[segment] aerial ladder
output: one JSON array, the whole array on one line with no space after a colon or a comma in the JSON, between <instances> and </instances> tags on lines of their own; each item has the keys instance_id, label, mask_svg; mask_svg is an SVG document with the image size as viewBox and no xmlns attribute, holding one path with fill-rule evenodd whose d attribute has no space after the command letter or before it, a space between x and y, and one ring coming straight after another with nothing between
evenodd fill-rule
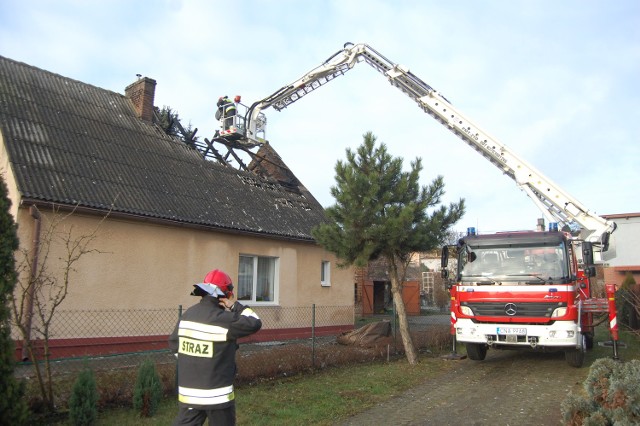
<instances>
[{"instance_id":1,"label":"aerial ladder","mask_svg":"<svg viewBox=\"0 0 640 426\"><path fill-rule=\"evenodd\" d=\"M391 61L367 44L346 43L342 50L338 51L317 67L290 84L281 88L269 96L248 106L243 116L238 117L237 127L215 138L229 147L238 147L246 152L265 143L266 118L263 111L269 107L281 111L308 94L347 72L360 62L365 62L385 76L390 84L396 87L418 104L420 108L456 135L505 174L514 180L519 188L525 192L541 211L548 221L568 226L571 231L580 231L580 238L596 245L600 254L608 252L608 259L616 256L611 235L617 224L593 213L532 166L519 157L496 138L474 123L452 104L439 92L416 76L405 67Z\"/></svg>"}]
</instances>

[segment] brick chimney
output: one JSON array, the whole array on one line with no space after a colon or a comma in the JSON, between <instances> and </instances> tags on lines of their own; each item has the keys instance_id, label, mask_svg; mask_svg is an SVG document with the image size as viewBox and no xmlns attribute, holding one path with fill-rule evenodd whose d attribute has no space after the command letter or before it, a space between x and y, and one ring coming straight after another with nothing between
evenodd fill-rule
<instances>
[{"instance_id":1,"label":"brick chimney","mask_svg":"<svg viewBox=\"0 0 640 426\"><path fill-rule=\"evenodd\" d=\"M151 122L153 118L154 99L155 91L156 81L147 77L139 77L137 81L126 87L124 95L132 101L138 117L145 121Z\"/></svg>"}]
</instances>

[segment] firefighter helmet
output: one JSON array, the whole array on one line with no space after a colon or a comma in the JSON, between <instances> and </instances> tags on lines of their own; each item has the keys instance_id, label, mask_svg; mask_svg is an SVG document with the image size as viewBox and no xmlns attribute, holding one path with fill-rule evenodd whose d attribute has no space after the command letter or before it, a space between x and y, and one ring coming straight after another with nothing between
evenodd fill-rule
<instances>
[{"instance_id":1,"label":"firefighter helmet","mask_svg":"<svg viewBox=\"0 0 640 426\"><path fill-rule=\"evenodd\" d=\"M222 271L217 269L211 271L206 275L204 279L204 283L212 284L222 291L227 298L231 296L233 288L232 280L229 275Z\"/></svg>"},{"instance_id":2,"label":"firefighter helmet","mask_svg":"<svg viewBox=\"0 0 640 426\"><path fill-rule=\"evenodd\" d=\"M233 295L233 286L231 278L224 272L216 269L211 271L206 275L203 283L194 284L194 289L191 293L191 295L198 296L204 296L209 295L216 297L231 298Z\"/></svg>"}]
</instances>

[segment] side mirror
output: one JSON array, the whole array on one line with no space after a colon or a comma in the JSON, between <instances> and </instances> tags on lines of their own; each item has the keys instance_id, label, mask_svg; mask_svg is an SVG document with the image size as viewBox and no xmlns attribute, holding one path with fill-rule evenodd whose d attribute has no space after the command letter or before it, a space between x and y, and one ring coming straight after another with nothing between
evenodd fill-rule
<instances>
[{"instance_id":1,"label":"side mirror","mask_svg":"<svg viewBox=\"0 0 640 426\"><path fill-rule=\"evenodd\" d=\"M609 248L610 232L605 232L602 236L601 241L602 251L604 252L608 251Z\"/></svg>"},{"instance_id":2,"label":"side mirror","mask_svg":"<svg viewBox=\"0 0 640 426\"><path fill-rule=\"evenodd\" d=\"M442 269L441 272L441 277L445 279L448 279L449 275L449 271L446 269Z\"/></svg>"},{"instance_id":3,"label":"side mirror","mask_svg":"<svg viewBox=\"0 0 640 426\"><path fill-rule=\"evenodd\" d=\"M594 264L593 246L593 242L584 241L582 244L583 263L584 261L585 266Z\"/></svg>"}]
</instances>

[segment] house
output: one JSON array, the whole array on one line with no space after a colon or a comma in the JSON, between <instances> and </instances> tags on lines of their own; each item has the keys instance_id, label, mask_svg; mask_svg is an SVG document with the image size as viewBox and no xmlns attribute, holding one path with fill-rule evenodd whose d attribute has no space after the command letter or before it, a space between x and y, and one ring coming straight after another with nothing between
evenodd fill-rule
<instances>
[{"instance_id":1,"label":"house","mask_svg":"<svg viewBox=\"0 0 640 426\"><path fill-rule=\"evenodd\" d=\"M0 172L7 185L21 245L33 256L32 242L44 239L43 230L61 215L68 215L61 225L78 238L96 234L90 246L97 251L85 254L73 267L68 294L58 310L79 312L114 311L119 323L130 323L125 336L110 320L98 325L89 318L79 320L71 329L68 324L52 323L51 336L59 354L79 355L63 347L85 348L96 343L105 351L132 349L132 342L162 348L178 317L154 318L138 325L133 317L137 311L187 308L198 301L188 293L211 269L222 269L233 278L237 296L262 316L264 328L252 338L262 340L307 336L311 329L311 306L323 307L323 318L314 333L336 333L353 328L353 270L337 268L336 258L315 243L310 231L325 219L323 209L303 185L292 179L290 170L286 186L276 179L206 160L200 151L164 133L154 122L155 80L143 76L129 86L122 95L0 56ZM65 257L65 246L53 242L49 260ZM264 155L278 156L272 146L263 146ZM34 257L29 262L43 261Z\"/></svg>"},{"instance_id":2,"label":"house","mask_svg":"<svg viewBox=\"0 0 640 426\"><path fill-rule=\"evenodd\" d=\"M617 288L621 285L628 271L634 276L636 283L640 283L640 255L637 248L640 243L640 212L630 213L602 215L603 218L616 222L617 228L611 236L615 241L615 257L608 262L603 268L604 274L604 282L607 284L616 284Z\"/></svg>"}]
</instances>

